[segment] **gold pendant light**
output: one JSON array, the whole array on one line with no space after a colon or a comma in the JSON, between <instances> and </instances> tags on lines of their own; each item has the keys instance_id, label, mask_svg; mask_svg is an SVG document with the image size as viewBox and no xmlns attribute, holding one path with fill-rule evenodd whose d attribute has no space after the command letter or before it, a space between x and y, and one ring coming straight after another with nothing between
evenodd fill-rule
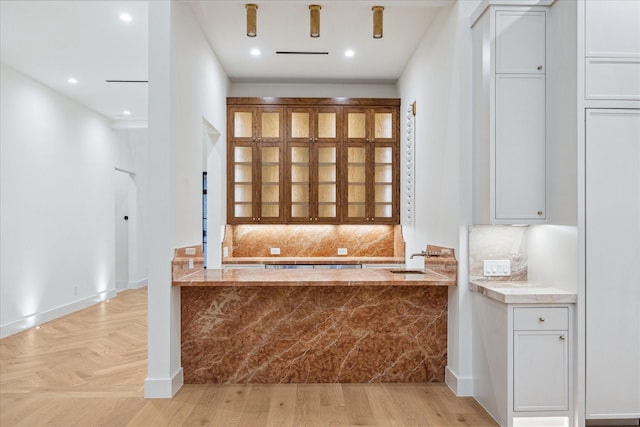
<instances>
[{"instance_id":1,"label":"gold pendant light","mask_svg":"<svg viewBox=\"0 0 640 427\"><path fill-rule=\"evenodd\" d=\"M321 5L309 5L310 15L310 37L314 38L318 38L320 35L320 15Z\"/></svg>"},{"instance_id":2,"label":"gold pendant light","mask_svg":"<svg viewBox=\"0 0 640 427\"><path fill-rule=\"evenodd\" d=\"M373 39L379 39L383 37L383 14L384 6L372 6L373 16Z\"/></svg>"},{"instance_id":3,"label":"gold pendant light","mask_svg":"<svg viewBox=\"0 0 640 427\"><path fill-rule=\"evenodd\" d=\"M257 12L258 6L255 4L246 4L246 33L248 37L256 37L257 33Z\"/></svg>"}]
</instances>

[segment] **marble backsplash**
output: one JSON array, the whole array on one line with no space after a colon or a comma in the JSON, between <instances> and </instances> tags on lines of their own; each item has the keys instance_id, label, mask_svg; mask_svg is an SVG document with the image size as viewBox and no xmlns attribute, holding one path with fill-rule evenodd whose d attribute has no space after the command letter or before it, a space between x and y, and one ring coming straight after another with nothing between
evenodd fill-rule
<instances>
[{"instance_id":1,"label":"marble backsplash","mask_svg":"<svg viewBox=\"0 0 640 427\"><path fill-rule=\"evenodd\" d=\"M272 224L274 225L227 225L223 245L228 250L228 257L271 257L270 248L280 248L280 257L338 257L338 248L346 248L348 257L404 257L405 253L404 244L400 226L385 225L286 225Z\"/></svg>"},{"instance_id":2,"label":"marble backsplash","mask_svg":"<svg viewBox=\"0 0 640 427\"><path fill-rule=\"evenodd\" d=\"M380 382L443 382L447 358L447 287L292 287L185 287L181 288L182 309L181 313L182 357L185 383L357 383Z\"/></svg>"},{"instance_id":3,"label":"marble backsplash","mask_svg":"<svg viewBox=\"0 0 640 427\"><path fill-rule=\"evenodd\" d=\"M203 270L204 268L204 257L202 247L201 245L195 245L195 246L176 248L174 252L174 257L172 261L172 278L174 279L182 277L193 272Z\"/></svg>"},{"instance_id":4,"label":"marble backsplash","mask_svg":"<svg viewBox=\"0 0 640 427\"><path fill-rule=\"evenodd\" d=\"M469 277L471 281L488 279L483 276L483 260L500 260L507 259L511 261L511 276L490 277L491 281L526 281L528 277L527 239L528 227L520 226L481 225L470 227L469 236Z\"/></svg>"}]
</instances>

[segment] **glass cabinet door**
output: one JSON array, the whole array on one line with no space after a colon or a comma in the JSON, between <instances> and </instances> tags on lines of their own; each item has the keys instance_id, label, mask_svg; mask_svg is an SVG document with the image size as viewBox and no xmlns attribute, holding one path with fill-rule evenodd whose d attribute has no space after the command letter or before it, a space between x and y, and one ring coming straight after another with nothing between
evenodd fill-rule
<instances>
[{"instance_id":1,"label":"glass cabinet door","mask_svg":"<svg viewBox=\"0 0 640 427\"><path fill-rule=\"evenodd\" d=\"M260 183L260 199L259 220L262 221L275 218L280 218L280 146L260 146L260 166L261 170Z\"/></svg>"},{"instance_id":2,"label":"glass cabinet door","mask_svg":"<svg viewBox=\"0 0 640 427\"><path fill-rule=\"evenodd\" d=\"M316 218L326 219L337 219L337 148L334 144L333 146L321 146L317 147L317 192L316 196L317 200L317 207Z\"/></svg>"},{"instance_id":3,"label":"glass cabinet door","mask_svg":"<svg viewBox=\"0 0 640 427\"><path fill-rule=\"evenodd\" d=\"M347 147L347 174L346 178L347 184L347 210L346 214L348 220L363 219L367 217L366 204L366 146L351 146Z\"/></svg>"},{"instance_id":4,"label":"glass cabinet door","mask_svg":"<svg viewBox=\"0 0 640 427\"><path fill-rule=\"evenodd\" d=\"M233 157L233 179L232 190L233 194L232 217L251 220L253 216L253 147L249 146L235 146L232 153Z\"/></svg>"},{"instance_id":5,"label":"glass cabinet door","mask_svg":"<svg viewBox=\"0 0 640 427\"><path fill-rule=\"evenodd\" d=\"M232 120L232 124L231 129L232 133L230 137L232 141L253 141L254 137L254 109L239 110L231 110Z\"/></svg>"},{"instance_id":6,"label":"glass cabinet door","mask_svg":"<svg viewBox=\"0 0 640 427\"><path fill-rule=\"evenodd\" d=\"M374 212L373 214L376 219L391 219L394 215L393 209L394 179L393 156L393 147L384 147L374 146L374 170L373 177L374 191L373 206Z\"/></svg>"},{"instance_id":7,"label":"glass cabinet door","mask_svg":"<svg viewBox=\"0 0 640 427\"><path fill-rule=\"evenodd\" d=\"M368 142L369 138L367 122L367 109L358 109L350 108L346 110L346 139L350 142Z\"/></svg>"},{"instance_id":8,"label":"glass cabinet door","mask_svg":"<svg viewBox=\"0 0 640 427\"><path fill-rule=\"evenodd\" d=\"M289 146L290 164L290 210L289 214L292 219L306 221L311 218L310 205L310 145L303 146Z\"/></svg>"},{"instance_id":9,"label":"glass cabinet door","mask_svg":"<svg viewBox=\"0 0 640 427\"><path fill-rule=\"evenodd\" d=\"M257 142L281 142L283 138L282 137L283 120L282 119L282 108L269 108L265 107L265 108L258 109L258 114L259 118L258 122L260 126L257 132Z\"/></svg>"},{"instance_id":10,"label":"glass cabinet door","mask_svg":"<svg viewBox=\"0 0 640 427\"><path fill-rule=\"evenodd\" d=\"M314 128L315 126L315 142L337 142L339 137L339 131L341 123L341 109L333 107L331 108L320 108L316 110L315 115Z\"/></svg>"}]
</instances>

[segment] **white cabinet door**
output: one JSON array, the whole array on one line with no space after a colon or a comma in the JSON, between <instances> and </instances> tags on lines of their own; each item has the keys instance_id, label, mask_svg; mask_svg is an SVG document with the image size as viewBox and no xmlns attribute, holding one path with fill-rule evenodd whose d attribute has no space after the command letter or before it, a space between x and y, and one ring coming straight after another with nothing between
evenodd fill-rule
<instances>
[{"instance_id":1,"label":"white cabinet door","mask_svg":"<svg viewBox=\"0 0 640 427\"><path fill-rule=\"evenodd\" d=\"M640 58L640 2L625 0L590 0L585 2L586 31L585 32L585 53L587 57Z\"/></svg>"},{"instance_id":2,"label":"white cabinet door","mask_svg":"<svg viewBox=\"0 0 640 427\"><path fill-rule=\"evenodd\" d=\"M545 12L498 10L496 14L496 73L545 73L546 31Z\"/></svg>"},{"instance_id":3,"label":"white cabinet door","mask_svg":"<svg viewBox=\"0 0 640 427\"><path fill-rule=\"evenodd\" d=\"M545 107L545 75L496 75L495 153L495 218L499 220L536 220L545 219L546 211L546 179L545 136L546 132Z\"/></svg>"},{"instance_id":4,"label":"white cabinet door","mask_svg":"<svg viewBox=\"0 0 640 427\"><path fill-rule=\"evenodd\" d=\"M586 222L586 418L629 418L640 417L640 126L640 110L624 109L586 109L585 182Z\"/></svg>"},{"instance_id":5,"label":"white cabinet door","mask_svg":"<svg viewBox=\"0 0 640 427\"><path fill-rule=\"evenodd\" d=\"M513 362L514 380L514 411L568 411L569 399L569 378L568 335L567 331L514 331L514 357Z\"/></svg>"}]
</instances>

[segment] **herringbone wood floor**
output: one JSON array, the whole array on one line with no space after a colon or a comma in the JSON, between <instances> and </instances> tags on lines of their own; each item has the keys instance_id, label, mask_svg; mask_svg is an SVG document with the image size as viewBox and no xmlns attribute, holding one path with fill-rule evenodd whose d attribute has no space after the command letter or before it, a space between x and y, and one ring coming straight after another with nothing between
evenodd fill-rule
<instances>
[{"instance_id":1,"label":"herringbone wood floor","mask_svg":"<svg viewBox=\"0 0 640 427\"><path fill-rule=\"evenodd\" d=\"M146 376L146 289L121 292L118 297L33 329L0 340L0 427L75 426L124 426L147 427L176 426L219 426L224 427L301 426L492 426L496 424L472 398L456 398L444 384L336 384L282 385L185 385L173 399L144 400L143 383Z\"/></svg>"}]
</instances>

